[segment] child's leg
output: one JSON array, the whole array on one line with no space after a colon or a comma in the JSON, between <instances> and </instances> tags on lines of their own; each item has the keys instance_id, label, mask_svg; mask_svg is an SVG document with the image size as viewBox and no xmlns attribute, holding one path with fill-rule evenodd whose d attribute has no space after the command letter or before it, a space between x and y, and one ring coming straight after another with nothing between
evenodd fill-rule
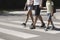
<instances>
[{"instance_id":1,"label":"child's leg","mask_svg":"<svg viewBox=\"0 0 60 40\"><path fill-rule=\"evenodd\" d=\"M55 27L52 20L51 21L51 26L52 24L51 30L54 29L55 29Z\"/></svg>"},{"instance_id":2,"label":"child's leg","mask_svg":"<svg viewBox=\"0 0 60 40\"><path fill-rule=\"evenodd\" d=\"M51 29L55 29L52 19L53 16L55 19L54 13L52 13L51 20L51 25L52 25Z\"/></svg>"},{"instance_id":3,"label":"child's leg","mask_svg":"<svg viewBox=\"0 0 60 40\"><path fill-rule=\"evenodd\" d=\"M51 24L52 17L50 13L49 17L48 22L46 29L47 32L49 30L47 30L49 27L50 22Z\"/></svg>"}]
</instances>

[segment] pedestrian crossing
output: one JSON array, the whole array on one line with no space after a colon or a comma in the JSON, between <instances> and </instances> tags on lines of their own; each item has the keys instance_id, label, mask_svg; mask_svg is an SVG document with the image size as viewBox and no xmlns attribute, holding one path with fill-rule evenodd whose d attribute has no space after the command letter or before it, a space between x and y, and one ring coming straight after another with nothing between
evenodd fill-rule
<instances>
[{"instance_id":1,"label":"pedestrian crossing","mask_svg":"<svg viewBox=\"0 0 60 40\"><path fill-rule=\"evenodd\" d=\"M34 29L34 31L43 32L44 33L55 34L60 33L60 31L52 30L47 31L47 33L44 29L40 29L36 28L38 29ZM14 23L18 23L22 24L24 22L20 21L10 21ZM31 21L26 24L28 25L32 25L30 24L32 23L31 20L28 20ZM54 25L58 28L60 28L60 26L56 25ZM42 25L39 23L35 24L38 25ZM29 30L28 26L27 28L24 28L28 30ZM46 23L47 23L47 21L43 21ZM58 22L56 23L55 21L56 24L60 22ZM39 22L39 21L38 20L38 22Z\"/></svg>"},{"instance_id":2,"label":"pedestrian crossing","mask_svg":"<svg viewBox=\"0 0 60 40\"><path fill-rule=\"evenodd\" d=\"M20 32L12 30L1 28L0 27L0 32L4 33L15 36L23 38L27 39L26 38L38 37L37 36L39 35L30 34L22 32Z\"/></svg>"},{"instance_id":3,"label":"pedestrian crossing","mask_svg":"<svg viewBox=\"0 0 60 40\"><path fill-rule=\"evenodd\" d=\"M24 32L20 31L22 32L19 31L8 29L0 27L0 32L6 34L13 36L14 36L26 39L33 38L41 36L39 35L30 33ZM22 25L21 24L25 21L14 21L4 22L0 22L0 25L5 25L3 26L16 28L19 29L17 28L25 30L30 30L31 31L30 27L28 26L31 25L32 21L31 23L31 20L29 20L26 27L25 27ZM33 33L34 31L39 32L51 34L55 34L60 33L60 31L53 30L45 31L44 28L35 28L37 29L33 29ZM59 22L54 22L54 24L60 24ZM37 25L41 25L38 20ZM59 28L60 26L57 25L55 26ZM47 23L47 21L43 21L46 23ZM15 25L15 23L16 23L16 24ZM19 24L19 25L18 26L18 24Z\"/></svg>"}]
</instances>

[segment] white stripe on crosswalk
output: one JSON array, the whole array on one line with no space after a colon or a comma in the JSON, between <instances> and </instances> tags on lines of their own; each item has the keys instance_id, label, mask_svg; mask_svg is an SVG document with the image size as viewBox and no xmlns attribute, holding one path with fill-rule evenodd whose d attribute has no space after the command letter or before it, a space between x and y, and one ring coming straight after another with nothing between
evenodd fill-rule
<instances>
[{"instance_id":1,"label":"white stripe on crosswalk","mask_svg":"<svg viewBox=\"0 0 60 40\"><path fill-rule=\"evenodd\" d=\"M54 22L52 23L60 25L60 22ZM55 27L60 28L60 26L56 26L55 24ZM45 21L43 22L47 23L47 21ZM38 22L40 22L39 19ZM30 19L29 21L31 21ZM40 24L39 23L39 25L40 25Z\"/></svg>"},{"instance_id":2,"label":"white stripe on crosswalk","mask_svg":"<svg viewBox=\"0 0 60 40\"><path fill-rule=\"evenodd\" d=\"M12 21L10 22L19 23L24 23L21 21ZM32 23L30 19L27 24L28 24L32 25L30 24ZM60 22L54 22L54 24L58 24L60 25ZM57 26L55 25L55 27L60 28L60 26ZM39 23L35 24L38 25L42 25ZM43 22L47 24L47 21L45 21ZM38 22L40 22L39 20Z\"/></svg>"},{"instance_id":3,"label":"white stripe on crosswalk","mask_svg":"<svg viewBox=\"0 0 60 40\"><path fill-rule=\"evenodd\" d=\"M53 21L54 24L59 24L60 26L60 22L55 22ZM41 22L39 20L36 22ZM44 21L46 23L49 21ZM29 21L31 21L30 19Z\"/></svg>"},{"instance_id":4,"label":"white stripe on crosswalk","mask_svg":"<svg viewBox=\"0 0 60 40\"><path fill-rule=\"evenodd\" d=\"M45 31L44 29L36 29L33 31L37 31L47 33L53 34L60 33L59 31L52 30L51 32L51 30L46 32ZM10 21L14 23L18 23L22 24L24 22L20 21ZM29 23L28 21L27 25L30 24L31 25L30 21ZM38 23L37 23L37 25L42 25ZM60 26L56 26L56 27L60 27ZM29 30L30 29L26 28L27 29ZM20 26L21 28L21 25Z\"/></svg>"},{"instance_id":5,"label":"white stripe on crosswalk","mask_svg":"<svg viewBox=\"0 0 60 40\"><path fill-rule=\"evenodd\" d=\"M31 30L27 27L25 28L21 25L12 24L8 23L0 22L1 25L4 25L10 27L8 26L12 27L24 29ZM59 31L54 31L56 30L52 31L45 32L43 28L42 30L40 29L35 29L34 31L42 32L47 33L53 34L60 33ZM21 20L20 23L23 23ZM30 24L30 22L27 23ZM13 22L15 21L10 21ZM60 27L60 26L56 26L59 27ZM39 23L39 25L40 25L40 24Z\"/></svg>"},{"instance_id":6,"label":"white stripe on crosswalk","mask_svg":"<svg viewBox=\"0 0 60 40\"><path fill-rule=\"evenodd\" d=\"M20 32L12 30L4 29L5 28L0 28L0 32L4 33L15 36L20 37L26 39L36 37L40 36L38 35L30 34L28 33Z\"/></svg>"},{"instance_id":7,"label":"white stripe on crosswalk","mask_svg":"<svg viewBox=\"0 0 60 40\"><path fill-rule=\"evenodd\" d=\"M0 38L0 40L6 40L1 38Z\"/></svg>"},{"instance_id":8,"label":"white stripe on crosswalk","mask_svg":"<svg viewBox=\"0 0 60 40\"><path fill-rule=\"evenodd\" d=\"M8 23L0 22L1 25L4 25L10 27L8 26L12 27L24 29L31 30L27 27L25 28L21 25L12 24ZM56 30L52 31L45 32L43 28L42 30L40 29L35 29L34 31L42 32L47 33L53 34L60 33L59 31L54 31ZM20 23L21 23L21 22L20 21ZM28 24L29 24L29 23L28 22Z\"/></svg>"}]
</instances>

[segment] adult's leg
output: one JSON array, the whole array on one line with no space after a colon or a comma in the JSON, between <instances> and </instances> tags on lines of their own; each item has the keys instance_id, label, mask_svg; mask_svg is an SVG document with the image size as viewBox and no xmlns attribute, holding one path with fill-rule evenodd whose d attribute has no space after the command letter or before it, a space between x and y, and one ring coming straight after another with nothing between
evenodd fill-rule
<instances>
[{"instance_id":1,"label":"adult's leg","mask_svg":"<svg viewBox=\"0 0 60 40\"><path fill-rule=\"evenodd\" d=\"M32 26L34 22L34 19L32 13L32 9L30 12L30 16L32 21Z\"/></svg>"},{"instance_id":2,"label":"adult's leg","mask_svg":"<svg viewBox=\"0 0 60 40\"><path fill-rule=\"evenodd\" d=\"M44 23L42 18L40 14L39 19L40 20L42 24L41 27L45 27L45 23Z\"/></svg>"},{"instance_id":3,"label":"adult's leg","mask_svg":"<svg viewBox=\"0 0 60 40\"><path fill-rule=\"evenodd\" d=\"M25 26L26 26L26 24L29 18L30 11L28 11L27 16L25 23L21 24Z\"/></svg>"},{"instance_id":4,"label":"adult's leg","mask_svg":"<svg viewBox=\"0 0 60 40\"><path fill-rule=\"evenodd\" d=\"M37 21L38 17L37 11L38 13L37 9L38 11L37 7L38 8L37 4L35 7L35 21L34 19L33 27L31 27L31 29L35 29L36 28L35 25Z\"/></svg>"}]
</instances>

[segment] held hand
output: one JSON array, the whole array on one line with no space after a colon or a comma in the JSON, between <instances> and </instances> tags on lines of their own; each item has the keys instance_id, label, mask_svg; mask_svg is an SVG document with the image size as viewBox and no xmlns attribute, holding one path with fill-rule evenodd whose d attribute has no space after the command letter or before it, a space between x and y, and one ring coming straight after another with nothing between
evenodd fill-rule
<instances>
[{"instance_id":1,"label":"held hand","mask_svg":"<svg viewBox=\"0 0 60 40\"><path fill-rule=\"evenodd\" d=\"M40 8L42 8L42 5L39 5Z\"/></svg>"},{"instance_id":2,"label":"held hand","mask_svg":"<svg viewBox=\"0 0 60 40\"><path fill-rule=\"evenodd\" d=\"M45 10L47 10L47 8L45 7L42 8Z\"/></svg>"},{"instance_id":3,"label":"held hand","mask_svg":"<svg viewBox=\"0 0 60 40\"><path fill-rule=\"evenodd\" d=\"M25 6L24 9L25 10L26 10Z\"/></svg>"},{"instance_id":4,"label":"held hand","mask_svg":"<svg viewBox=\"0 0 60 40\"><path fill-rule=\"evenodd\" d=\"M38 6L42 9L43 9L42 5Z\"/></svg>"}]
</instances>

